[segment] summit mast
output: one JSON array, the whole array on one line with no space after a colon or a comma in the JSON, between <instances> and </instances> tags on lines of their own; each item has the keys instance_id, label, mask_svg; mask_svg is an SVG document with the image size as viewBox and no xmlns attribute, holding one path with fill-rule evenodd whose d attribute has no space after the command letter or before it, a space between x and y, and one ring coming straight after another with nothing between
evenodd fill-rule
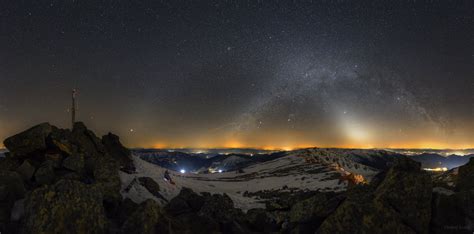
<instances>
[{"instance_id":1,"label":"summit mast","mask_svg":"<svg viewBox=\"0 0 474 234\"><path fill-rule=\"evenodd\" d=\"M72 92L72 106L71 110L72 124L71 128L73 128L76 121L75 114L76 116L76 89L73 89Z\"/></svg>"}]
</instances>

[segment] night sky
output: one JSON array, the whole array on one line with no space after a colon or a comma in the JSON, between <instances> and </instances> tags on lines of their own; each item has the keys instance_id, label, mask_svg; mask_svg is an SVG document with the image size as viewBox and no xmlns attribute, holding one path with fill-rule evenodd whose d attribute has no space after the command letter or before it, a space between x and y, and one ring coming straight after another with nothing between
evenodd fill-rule
<instances>
[{"instance_id":1,"label":"night sky","mask_svg":"<svg viewBox=\"0 0 474 234\"><path fill-rule=\"evenodd\" d=\"M318 146L351 147L474 148L474 1L351 1L347 0L321 1L256 1L198 1L194 0L152 1L96 1L74 0L40 1L1 0L0 15L0 140L38 123L49 122L63 128L70 128L71 88L78 88L78 118L100 135L110 131L118 134L126 145L132 147L229 147L288 148Z\"/></svg>"}]
</instances>

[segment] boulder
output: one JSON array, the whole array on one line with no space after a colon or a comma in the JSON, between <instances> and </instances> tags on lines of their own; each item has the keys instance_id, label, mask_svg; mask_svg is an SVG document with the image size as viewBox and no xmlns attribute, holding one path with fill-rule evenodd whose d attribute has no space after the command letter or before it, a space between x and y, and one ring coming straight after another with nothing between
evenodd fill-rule
<instances>
[{"instance_id":1,"label":"boulder","mask_svg":"<svg viewBox=\"0 0 474 234\"><path fill-rule=\"evenodd\" d=\"M102 139L102 143L105 147L105 148L109 155L110 155L116 160L119 162L121 170L125 172L129 172L130 173L135 171L135 167L131 158L131 154L130 150L126 148L122 145L118 136L111 133L107 133L109 134L103 136Z\"/></svg>"},{"instance_id":2,"label":"boulder","mask_svg":"<svg viewBox=\"0 0 474 234\"><path fill-rule=\"evenodd\" d=\"M139 177L138 180L139 184L146 188L148 191L156 197L159 198L163 198L163 196L159 193L160 189L158 183L151 178L149 177Z\"/></svg>"},{"instance_id":3,"label":"boulder","mask_svg":"<svg viewBox=\"0 0 474 234\"><path fill-rule=\"evenodd\" d=\"M102 194L92 186L73 180L59 180L56 184L44 186L38 188L28 195L25 201L25 211L24 224L22 228L22 233L105 233L107 226L107 222L102 202Z\"/></svg>"},{"instance_id":4,"label":"boulder","mask_svg":"<svg viewBox=\"0 0 474 234\"><path fill-rule=\"evenodd\" d=\"M153 200L149 199L139 205L135 210L128 218L124 223L121 228L121 232L125 234L131 233L144 234L168 233L168 223L164 219L159 206L157 202Z\"/></svg>"},{"instance_id":5,"label":"boulder","mask_svg":"<svg viewBox=\"0 0 474 234\"><path fill-rule=\"evenodd\" d=\"M30 154L43 151L47 149L46 140L47 137L51 132L53 128L49 123L42 123L27 130L11 137L7 138L4 142L5 147L11 152L13 156L17 157L22 156L26 156Z\"/></svg>"},{"instance_id":6,"label":"boulder","mask_svg":"<svg viewBox=\"0 0 474 234\"><path fill-rule=\"evenodd\" d=\"M32 165L31 164L28 160L25 160L16 170L23 178L24 180L29 181L33 176L36 170L36 168Z\"/></svg>"}]
</instances>

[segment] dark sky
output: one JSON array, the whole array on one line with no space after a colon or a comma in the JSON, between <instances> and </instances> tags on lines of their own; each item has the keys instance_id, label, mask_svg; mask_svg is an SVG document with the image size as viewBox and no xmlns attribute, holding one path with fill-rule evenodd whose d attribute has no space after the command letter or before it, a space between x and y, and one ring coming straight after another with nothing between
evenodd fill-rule
<instances>
[{"instance_id":1,"label":"dark sky","mask_svg":"<svg viewBox=\"0 0 474 234\"><path fill-rule=\"evenodd\" d=\"M474 1L353 1L345 0L323 1L198 1L194 0L152 1L85 1L81 0L35 1L1 0L0 15L0 140L37 123L47 121L64 128L69 127L70 91L75 86L78 90L78 118L101 135L109 131L119 134L129 147L243 147L288 148L308 146L369 147L406 147L465 148L474 146Z\"/></svg>"}]
</instances>

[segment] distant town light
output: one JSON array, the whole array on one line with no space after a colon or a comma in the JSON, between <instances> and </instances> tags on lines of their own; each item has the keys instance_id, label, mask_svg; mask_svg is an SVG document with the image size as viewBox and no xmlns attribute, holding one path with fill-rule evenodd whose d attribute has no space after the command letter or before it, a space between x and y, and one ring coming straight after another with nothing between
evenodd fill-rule
<instances>
[{"instance_id":1,"label":"distant town light","mask_svg":"<svg viewBox=\"0 0 474 234\"><path fill-rule=\"evenodd\" d=\"M185 169L181 169L180 172L181 173L183 174L187 172L186 171Z\"/></svg>"},{"instance_id":2,"label":"distant town light","mask_svg":"<svg viewBox=\"0 0 474 234\"><path fill-rule=\"evenodd\" d=\"M218 172L221 173L224 171L221 169L219 169Z\"/></svg>"}]
</instances>

